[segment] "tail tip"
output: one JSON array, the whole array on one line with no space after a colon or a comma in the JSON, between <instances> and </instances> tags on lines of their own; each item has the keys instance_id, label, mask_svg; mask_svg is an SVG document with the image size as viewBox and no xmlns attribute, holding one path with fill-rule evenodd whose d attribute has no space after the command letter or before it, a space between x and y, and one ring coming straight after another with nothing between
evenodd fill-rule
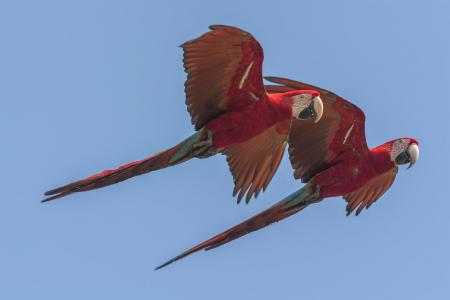
<instances>
[{"instance_id":1,"label":"tail tip","mask_svg":"<svg viewBox=\"0 0 450 300\"><path fill-rule=\"evenodd\" d=\"M160 265L155 268L154 267L154 271L160 270L161 269L169 265L179 259L177 258L179 257L175 257Z\"/></svg>"},{"instance_id":2,"label":"tail tip","mask_svg":"<svg viewBox=\"0 0 450 300\"><path fill-rule=\"evenodd\" d=\"M43 199L39 202L41 203L45 203L50 201L53 200L53 197L51 197Z\"/></svg>"},{"instance_id":3,"label":"tail tip","mask_svg":"<svg viewBox=\"0 0 450 300\"><path fill-rule=\"evenodd\" d=\"M64 194L59 194L49 197L46 198L41 200L40 203L45 203L56 199L64 196Z\"/></svg>"}]
</instances>

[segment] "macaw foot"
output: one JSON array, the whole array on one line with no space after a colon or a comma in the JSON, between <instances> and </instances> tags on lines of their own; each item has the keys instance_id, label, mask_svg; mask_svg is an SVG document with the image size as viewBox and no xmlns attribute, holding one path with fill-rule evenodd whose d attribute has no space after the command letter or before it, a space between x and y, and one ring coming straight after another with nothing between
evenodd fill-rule
<instances>
[{"instance_id":1,"label":"macaw foot","mask_svg":"<svg viewBox=\"0 0 450 300\"><path fill-rule=\"evenodd\" d=\"M311 204L316 203L321 201L322 199L320 195L320 186L316 185L315 187L309 183L296 192L292 194L283 200L284 204L284 209L287 213L287 211L293 211L297 212L305 208Z\"/></svg>"},{"instance_id":2,"label":"macaw foot","mask_svg":"<svg viewBox=\"0 0 450 300\"><path fill-rule=\"evenodd\" d=\"M192 148L191 150L194 157L201 158L206 158L214 155L218 153L217 148L214 147L213 142L213 134L211 131L207 131L207 139L198 141L193 144L192 143Z\"/></svg>"},{"instance_id":3,"label":"macaw foot","mask_svg":"<svg viewBox=\"0 0 450 300\"><path fill-rule=\"evenodd\" d=\"M320 196L320 185L317 184L313 193L305 198L303 202L307 205L312 204L318 202L322 200Z\"/></svg>"}]
</instances>

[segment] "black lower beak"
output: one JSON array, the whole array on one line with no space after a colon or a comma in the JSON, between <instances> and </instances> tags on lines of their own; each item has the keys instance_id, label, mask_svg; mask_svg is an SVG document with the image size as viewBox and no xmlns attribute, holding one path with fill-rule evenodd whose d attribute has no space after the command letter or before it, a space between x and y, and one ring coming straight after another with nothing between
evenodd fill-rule
<instances>
[{"instance_id":1,"label":"black lower beak","mask_svg":"<svg viewBox=\"0 0 450 300\"><path fill-rule=\"evenodd\" d=\"M316 114L314 108L314 104L312 101L311 104L309 106L299 113L298 118L298 119L305 120L310 119L314 119Z\"/></svg>"},{"instance_id":2,"label":"black lower beak","mask_svg":"<svg viewBox=\"0 0 450 300\"><path fill-rule=\"evenodd\" d=\"M400 165L408 163L410 163L410 158L409 154L405 151L398 155L395 159L396 164Z\"/></svg>"}]
</instances>

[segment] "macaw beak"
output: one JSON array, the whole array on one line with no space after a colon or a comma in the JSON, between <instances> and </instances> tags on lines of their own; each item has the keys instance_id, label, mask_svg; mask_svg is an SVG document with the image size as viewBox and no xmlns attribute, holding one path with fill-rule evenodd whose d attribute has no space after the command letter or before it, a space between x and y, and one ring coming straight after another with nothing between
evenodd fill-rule
<instances>
[{"instance_id":1,"label":"macaw beak","mask_svg":"<svg viewBox=\"0 0 450 300\"><path fill-rule=\"evenodd\" d=\"M407 169L411 168L417 161L419 157L419 148L417 144L413 143L408 147L406 151L409 157L410 163Z\"/></svg>"},{"instance_id":2,"label":"macaw beak","mask_svg":"<svg viewBox=\"0 0 450 300\"><path fill-rule=\"evenodd\" d=\"M321 96L317 96L312 99L314 100L312 100L315 113L315 117L314 122L315 123L319 122L323 114L323 103L320 97Z\"/></svg>"}]
</instances>

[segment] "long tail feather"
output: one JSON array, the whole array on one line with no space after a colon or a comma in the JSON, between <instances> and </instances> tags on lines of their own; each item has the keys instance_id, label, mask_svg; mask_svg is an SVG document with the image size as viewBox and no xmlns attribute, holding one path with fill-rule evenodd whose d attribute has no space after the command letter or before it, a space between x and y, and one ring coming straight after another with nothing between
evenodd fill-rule
<instances>
[{"instance_id":1,"label":"long tail feather","mask_svg":"<svg viewBox=\"0 0 450 300\"><path fill-rule=\"evenodd\" d=\"M300 211L313 202L306 201L313 193L312 189L308 183L303 188L287 197L270 208L243 222L207 240L201 243L173 258L154 269L156 270L160 269L170 264L202 249L209 250L220 246L254 231L258 230L288 217Z\"/></svg>"},{"instance_id":2,"label":"long tail feather","mask_svg":"<svg viewBox=\"0 0 450 300\"><path fill-rule=\"evenodd\" d=\"M112 170L107 170L78 181L45 192L45 196L52 196L40 201L42 202L46 202L69 195L73 193L87 191L100 188L120 182L135 176L141 175L153 171L175 165L193 158L191 151L191 147L194 142L197 141L201 132L197 132L176 146L147 158L136 162L129 163Z\"/></svg>"}]
</instances>

